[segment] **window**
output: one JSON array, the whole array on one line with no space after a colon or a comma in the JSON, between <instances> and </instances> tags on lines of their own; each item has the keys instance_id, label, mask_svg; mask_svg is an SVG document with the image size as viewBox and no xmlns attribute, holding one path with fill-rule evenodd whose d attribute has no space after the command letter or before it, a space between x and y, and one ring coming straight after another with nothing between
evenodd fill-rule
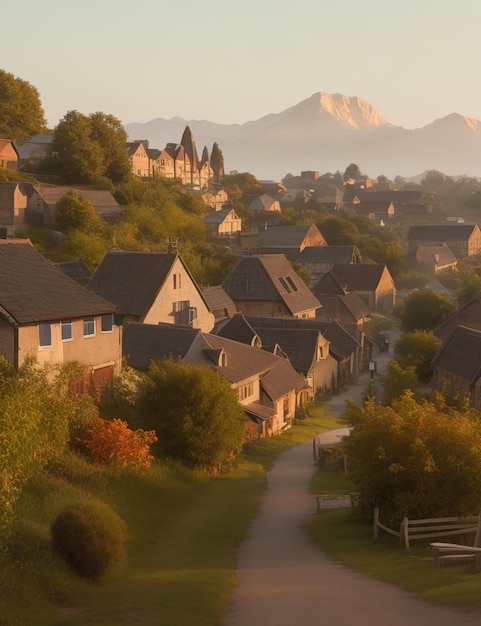
<instances>
[{"instance_id":1,"label":"window","mask_svg":"<svg viewBox=\"0 0 481 626\"><path fill-rule=\"evenodd\" d=\"M181 287L181 274L173 274L173 288L176 289L180 289Z\"/></svg>"},{"instance_id":2,"label":"window","mask_svg":"<svg viewBox=\"0 0 481 626\"><path fill-rule=\"evenodd\" d=\"M110 332L112 332L113 328L113 314L106 314L101 316L101 332L105 333Z\"/></svg>"},{"instance_id":3,"label":"window","mask_svg":"<svg viewBox=\"0 0 481 626\"><path fill-rule=\"evenodd\" d=\"M254 391L254 387L253 382L250 382L249 384L243 385L238 388L239 398L241 401L253 395Z\"/></svg>"},{"instance_id":4,"label":"window","mask_svg":"<svg viewBox=\"0 0 481 626\"><path fill-rule=\"evenodd\" d=\"M52 345L51 323L39 323L39 345L42 347L47 347Z\"/></svg>"},{"instance_id":5,"label":"window","mask_svg":"<svg viewBox=\"0 0 481 626\"><path fill-rule=\"evenodd\" d=\"M74 339L73 338L73 331L72 322L70 321L62 321L61 324L61 335L62 341L66 341Z\"/></svg>"},{"instance_id":6,"label":"window","mask_svg":"<svg viewBox=\"0 0 481 626\"><path fill-rule=\"evenodd\" d=\"M93 336L95 335L95 320L93 317L89 317L84 319L84 337Z\"/></svg>"}]
</instances>

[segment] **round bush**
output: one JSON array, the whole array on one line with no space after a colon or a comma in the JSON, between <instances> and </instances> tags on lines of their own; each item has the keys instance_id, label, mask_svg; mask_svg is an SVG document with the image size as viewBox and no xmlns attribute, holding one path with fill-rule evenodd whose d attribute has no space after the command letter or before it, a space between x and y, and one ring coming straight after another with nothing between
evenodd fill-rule
<instances>
[{"instance_id":1,"label":"round bush","mask_svg":"<svg viewBox=\"0 0 481 626\"><path fill-rule=\"evenodd\" d=\"M101 578L119 562L124 556L127 537L127 528L124 520L107 505L97 501L91 501L86 503L70 506L63 510L52 523L51 528L52 543L55 551L61 555L72 569L80 576L95 579Z\"/></svg>"}]
</instances>

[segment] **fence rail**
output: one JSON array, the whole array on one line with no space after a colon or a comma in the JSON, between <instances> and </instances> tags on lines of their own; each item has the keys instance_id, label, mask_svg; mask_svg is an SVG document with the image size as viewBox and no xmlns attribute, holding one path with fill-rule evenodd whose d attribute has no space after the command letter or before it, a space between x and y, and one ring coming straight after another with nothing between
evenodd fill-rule
<instances>
[{"instance_id":1,"label":"fence rail","mask_svg":"<svg viewBox=\"0 0 481 626\"><path fill-rule=\"evenodd\" d=\"M373 517L374 523L374 539L378 538L380 529L387 533L399 538L404 544L406 548L410 548L410 542L415 540L444 537L451 537L461 535L476 534L481 527L481 514L477 516L463 517L458 517L430 518L413 520L406 517L402 520L399 531L394 530L381 523L379 517L379 508L375 508Z\"/></svg>"}]
</instances>

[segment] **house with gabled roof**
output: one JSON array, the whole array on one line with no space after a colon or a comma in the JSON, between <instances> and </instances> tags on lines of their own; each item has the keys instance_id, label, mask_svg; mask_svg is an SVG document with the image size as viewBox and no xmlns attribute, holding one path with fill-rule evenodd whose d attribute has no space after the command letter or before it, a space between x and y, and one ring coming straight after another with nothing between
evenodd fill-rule
<instances>
[{"instance_id":1,"label":"house with gabled roof","mask_svg":"<svg viewBox=\"0 0 481 626\"><path fill-rule=\"evenodd\" d=\"M175 249L171 248L166 252L135 252L109 251L92 276L87 286L89 290L110 301L116 305L121 323L128 321L137 321L148 324L156 324L161 322L202 329L208 333L214 326L214 317L201 290L181 257Z\"/></svg>"},{"instance_id":2,"label":"house with gabled roof","mask_svg":"<svg viewBox=\"0 0 481 626\"><path fill-rule=\"evenodd\" d=\"M29 240L13 239L0 241L0 353L17 368L29 357L34 357L40 365L45 363L62 364L75 361L84 366L89 373L90 381L97 385L110 376L116 367L120 365L122 356L120 329L115 323L116 306L84 288L47 261L34 248ZM82 389L85 382L82 377L76 388L78 392Z\"/></svg>"},{"instance_id":3,"label":"house with gabled roof","mask_svg":"<svg viewBox=\"0 0 481 626\"><path fill-rule=\"evenodd\" d=\"M208 229L208 233L210 237L214 238L231 237L237 235L242 229L242 221L233 208L228 206L225 206L220 209L212 211L203 219L204 224L206 224Z\"/></svg>"},{"instance_id":4,"label":"house with gabled roof","mask_svg":"<svg viewBox=\"0 0 481 626\"><path fill-rule=\"evenodd\" d=\"M210 367L221 374L238 394L239 401L250 420L258 424L260 434L267 436L280 432L291 425L297 407L306 403L312 395L304 380L294 369L288 359L232 340L193 329L176 327L166 324L153 325L136 323L130 323L124 329L124 353L130 366L140 369L147 369L153 361L157 361L170 357L175 359L179 358L192 365L202 365Z\"/></svg>"},{"instance_id":5,"label":"house with gabled roof","mask_svg":"<svg viewBox=\"0 0 481 626\"><path fill-rule=\"evenodd\" d=\"M19 153L15 144L13 140L8 139L0 138L0 167L8 168L13 169L17 169L18 165L19 158Z\"/></svg>"},{"instance_id":6,"label":"house with gabled roof","mask_svg":"<svg viewBox=\"0 0 481 626\"><path fill-rule=\"evenodd\" d=\"M281 212L281 206L279 201L273 198L267 194L261 194L261 195L253 199L250 203L248 208L253 211L260 212Z\"/></svg>"},{"instance_id":7,"label":"house with gabled roof","mask_svg":"<svg viewBox=\"0 0 481 626\"><path fill-rule=\"evenodd\" d=\"M237 263L222 283L222 287L234 302L238 311L242 311L246 315L254 315L266 317L314 318L320 303L293 269L284 255L278 254L271 254L246 257L241 257Z\"/></svg>"},{"instance_id":8,"label":"house with gabled roof","mask_svg":"<svg viewBox=\"0 0 481 626\"><path fill-rule=\"evenodd\" d=\"M135 140L137 141L126 142L126 148L131 161L132 173L137 176L147 178L150 176L150 158L148 153L149 143L147 140Z\"/></svg>"},{"instance_id":9,"label":"house with gabled roof","mask_svg":"<svg viewBox=\"0 0 481 626\"><path fill-rule=\"evenodd\" d=\"M316 325L303 324L301 320L287 320L271 318L247 317L240 313L224 323L217 326L215 331L217 335L224 337L274 353L281 353L287 356L295 370L303 376L309 386L317 396L331 393L337 389L338 362L330 353L330 343L322 334Z\"/></svg>"},{"instance_id":10,"label":"house with gabled roof","mask_svg":"<svg viewBox=\"0 0 481 626\"><path fill-rule=\"evenodd\" d=\"M319 294L318 298L322 305L318 312L316 317L323 321L329 321L333 318L345 325L353 325L361 329L372 320L372 312L364 300L357 293L349 293L344 295L336 294Z\"/></svg>"},{"instance_id":11,"label":"house with gabled roof","mask_svg":"<svg viewBox=\"0 0 481 626\"><path fill-rule=\"evenodd\" d=\"M446 244L438 245L417 245L410 248L406 254L406 258L409 265L413 270L422 272L435 273L445 269L454 269L457 265L457 258Z\"/></svg>"},{"instance_id":12,"label":"house with gabled roof","mask_svg":"<svg viewBox=\"0 0 481 626\"><path fill-rule=\"evenodd\" d=\"M470 328L481 331L481 295L480 295L473 298L464 304L446 318L433 332L435 336L444 341L452 334L457 327L461 325Z\"/></svg>"},{"instance_id":13,"label":"house with gabled roof","mask_svg":"<svg viewBox=\"0 0 481 626\"><path fill-rule=\"evenodd\" d=\"M443 224L439 225L415 225L410 227L408 234L408 247L431 245L441 245L446 244L457 258L463 258L481 253L481 230L477 224Z\"/></svg>"},{"instance_id":14,"label":"house with gabled roof","mask_svg":"<svg viewBox=\"0 0 481 626\"><path fill-rule=\"evenodd\" d=\"M313 288L313 292L317 297L323 294L336 293L344 294L351 293L357 293L373 312L387 313L392 309L395 303L395 283L386 265L382 264L335 264L328 274L324 275Z\"/></svg>"},{"instance_id":15,"label":"house with gabled roof","mask_svg":"<svg viewBox=\"0 0 481 626\"><path fill-rule=\"evenodd\" d=\"M329 272L336 263L341 264L347 264L362 263L362 256L356 245L316 245L314 246L307 246L302 249L296 259L297 263L309 271L311 279L311 286L317 283L323 275Z\"/></svg>"},{"instance_id":16,"label":"house with gabled roof","mask_svg":"<svg viewBox=\"0 0 481 626\"><path fill-rule=\"evenodd\" d=\"M8 182L0 182L0 227L5 232L5 236L12 237L15 235L15 228L28 222L28 217L27 210L29 197L33 191L33 187L31 183Z\"/></svg>"},{"instance_id":17,"label":"house with gabled roof","mask_svg":"<svg viewBox=\"0 0 481 626\"><path fill-rule=\"evenodd\" d=\"M466 396L475 408L481 409L481 330L458 325L445 339L431 363L431 367L433 371L433 390L441 392L451 401L460 396Z\"/></svg>"},{"instance_id":18,"label":"house with gabled roof","mask_svg":"<svg viewBox=\"0 0 481 626\"><path fill-rule=\"evenodd\" d=\"M327 242L315 224L309 225L281 226L271 227L263 230L259 230L259 242L260 254L283 254L290 260L296 260L301 252L308 246L327 246Z\"/></svg>"}]
</instances>

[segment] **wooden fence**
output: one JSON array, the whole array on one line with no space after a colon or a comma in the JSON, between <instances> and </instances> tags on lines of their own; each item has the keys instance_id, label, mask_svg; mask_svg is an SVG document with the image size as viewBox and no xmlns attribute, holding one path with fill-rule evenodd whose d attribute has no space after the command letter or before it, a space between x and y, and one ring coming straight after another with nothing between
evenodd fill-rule
<instances>
[{"instance_id":1,"label":"wooden fence","mask_svg":"<svg viewBox=\"0 0 481 626\"><path fill-rule=\"evenodd\" d=\"M414 540L418 540L443 537L451 537L461 535L476 534L481 526L481 515L469 517L454 517L432 518L412 520L406 517L402 520L399 531L391 529L380 522L379 515L379 508L375 508L373 517L374 525L374 539L378 538L380 529L387 533L399 538L406 548L410 548L410 542Z\"/></svg>"}]
</instances>

